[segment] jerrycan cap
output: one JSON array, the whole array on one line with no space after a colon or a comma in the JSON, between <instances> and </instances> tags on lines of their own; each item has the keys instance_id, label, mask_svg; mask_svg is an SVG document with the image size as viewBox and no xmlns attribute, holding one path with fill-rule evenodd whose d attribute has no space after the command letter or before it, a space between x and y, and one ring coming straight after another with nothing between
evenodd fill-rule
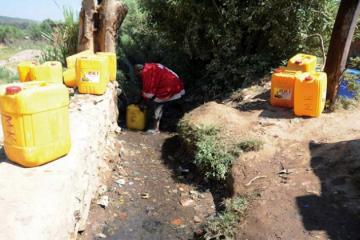
<instances>
[{"instance_id":1,"label":"jerrycan cap","mask_svg":"<svg viewBox=\"0 0 360 240\"><path fill-rule=\"evenodd\" d=\"M301 63L302 65L302 61L300 60L296 60L295 63L296 64L300 65Z\"/></svg>"},{"instance_id":2,"label":"jerrycan cap","mask_svg":"<svg viewBox=\"0 0 360 240\"><path fill-rule=\"evenodd\" d=\"M21 87L17 86L10 86L6 87L6 95L13 95L21 91L22 90Z\"/></svg>"},{"instance_id":3,"label":"jerrycan cap","mask_svg":"<svg viewBox=\"0 0 360 240\"><path fill-rule=\"evenodd\" d=\"M281 68L276 68L274 71L274 73L280 73L285 71Z\"/></svg>"},{"instance_id":4,"label":"jerrycan cap","mask_svg":"<svg viewBox=\"0 0 360 240\"><path fill-rule=\"evenodd\" d=\"M309 76L305 77L305 81L309 81L313 80L313 77L311 75L307 75Z\"/></svg>"}]
</instances>

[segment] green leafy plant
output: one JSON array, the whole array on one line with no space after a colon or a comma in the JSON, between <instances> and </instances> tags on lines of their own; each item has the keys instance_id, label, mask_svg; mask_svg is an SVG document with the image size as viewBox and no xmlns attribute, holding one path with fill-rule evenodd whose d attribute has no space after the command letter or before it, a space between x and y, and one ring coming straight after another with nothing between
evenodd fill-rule
<instances>
[{"instance_id":1,"label":"green leafy plant","mask_svg":"<svg viewBox=\"0 0 360 240\"><path fill-rule=\"evenodd\" d=\"M58 23L54 26L53 31L49 33L47 32L42 32L42 36L43 36L50 42L50 46L44 49L41 60L44 61L55 61L53 60L60 61L64 66L66 62L66 57L73 54L77 52L77 40L79 27L77 18L75 13L72 9L64 7L63 12L64 18L64 22Z\"/></svg>"},{"instance_id":2,"label":"green leafy plant","mask_svg":"<svg viewBox=\"0 0 360 240\"><path fill-rule=\"evenodd\" d=\"M235 198L226 200L224 204L226 206L224 211L209 219L204 228L205 232L203 239L208 240L228 240L235 239L236 228L243 216L244 216L249 205L247 198L243 196L240 196Z\"/></svg>"}]
</instances>

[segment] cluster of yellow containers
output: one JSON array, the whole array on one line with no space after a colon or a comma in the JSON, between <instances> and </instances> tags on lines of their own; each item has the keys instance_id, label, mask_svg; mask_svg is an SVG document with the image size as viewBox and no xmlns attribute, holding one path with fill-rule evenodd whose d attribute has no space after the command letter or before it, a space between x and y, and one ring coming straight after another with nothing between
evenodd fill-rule
<instances>
[{"instance_id":1,"label":"cluster of yellow containers","mask_svg":"<svg viewBox=\"0 0 360 240\"><path fill-rule=\"evenodd\" d=\"M57 159L67 154L70 150L71 145L69 125L69 92L65 85L69 87L78 87L80 93L99 94L103 94L106 90L107 83L111 80L116 80L116 55L113 53L94 53L90 51L85 51L67 58L67 63L68 69L63 72L62 65L60 62L52 61L39 64L36 62L23 62L18 65L18 71L20 83L16 83L5 85L0 87L0 108L2 124L4 135L4 147L7 157L12 161L26 167L32 167L41 165Z\"/></svg>"},{"instance_id":2,"label":"cluster of yellow containers","mask_svg":"<svg viewBox=\"0 0 360 240\"><path fill-rule=\"evenodd\" d=\"M300 116L305 116L316 117L320 116L325 106L326 97L327 79L326 73L316 71L317 58L315 56L303 54L297 54L288 61L287 67L281 67L275 70L272 75L271 84L271 97L270 101L272 105L281 107L294 108L295 115Z\"/></svg>"}]
</instances>

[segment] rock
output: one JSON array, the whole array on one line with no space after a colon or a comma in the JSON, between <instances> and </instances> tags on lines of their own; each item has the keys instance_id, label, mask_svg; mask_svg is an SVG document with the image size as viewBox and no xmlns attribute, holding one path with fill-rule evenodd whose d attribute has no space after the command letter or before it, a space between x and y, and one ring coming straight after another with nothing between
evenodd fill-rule
<instances>
[{"instance_id":1,"label":"rock","mask_svg":"<svg viewBox=\"0 0 360 240\"><path fill-rule=\"evenodd\" d=\"M150 197L149 193L142 193L141 196L142 199L149 199Z\"/></svg>"},{"instance_id":2,"label":"rock","mask_svg":"<svg viewBox=\"0 0 360 240\"><path fill-rule=\"evenodd\" d=\"M182 225L183 224L183 220L180 218L176 218L172 220L171 219L171 224L177 226Z\"/></svg>"},{"instance_id":3,"label":"rock","mask_svg":"<svg viewBox=\"0 0 360 240\"><path fill-rule=\"evenodd\" d=\"M194 220L195 223L200 223L202 221L198 216L194 216L193 220Z\"/></svg>"},{"instance_id":4,"label":"rock","mask_svg":"<svg viewBox=\"0 0 360 240\"><path fill-rule=\"evenodd\" d=\"M105 195L104 196L100 196L102 197L97 201L97 204L104 208L107 208L109 204L109 197Z\"/></svg>"},{"instance_id":5,"label":"rock","mask_svg":"<svg viewBox=\"0 0 360 240\"><path fill-rule=\"evenodd\" d=\"M125 185L126 182L125 179L121 178L122 179L119 179L115 181L119 187L123 187L121 186Z\"/></svg>"},{"instance_id":6,"label":"rock","mask_svg":"<svg viewBox=\"0 0 360 240\"><path fill-rule=\"evenodd\" d=\"M107 236L106 235L102 233L99 233L97 234L96 235L97 238L105 239Z\"/></svg>"},{"instance_id":7,"label":"rock","mask_svg":"<svg viewBox=\"0 0 360 240\"><path fill-rule=\"evenodd\" d=\"M181 205L185 207L188 207L193 205L194 204L194 200L190 199L181 199L180 202Z\"/></svg>"},{"instance_id":8,"label":"rock","mask_svg":"<svg viewBox=\"0 0 360 240\"><path fill-rule=\"evenodd\" d=\"M131 186L132 185L134 185L134 182L129 182L128 184Z\"/></svg>"},{"instance_id":9,"label":"rock","mask_svg":"<svg viewBox=\"0 0 360 240\"><path fill-rule=\"evenodd\" d=\"M114 130L114 131L116 134L120 134L122 130L118 125Z\"/></svg>"},{"instance_id":10,"label":"rock","mask_svg":"<svg viewBox=\"0 0 360 240\"><path fill-rule=\"evenodd\" d=\"M182 192L186 191L183 189L185 188L180 187L179 186L179 191Z\"/></svg>"},{"instance_id":11,"label":"rock","mask_svg":"<svg viewBox=\"0 0 360 240\"><path fill-rule=\"evenodd\" d=\"M98 190L98 194L101 195L102 195L108 191L108 190L107 186L102 184L102 185L99 186Z\"/></svg>"}]
</instances>

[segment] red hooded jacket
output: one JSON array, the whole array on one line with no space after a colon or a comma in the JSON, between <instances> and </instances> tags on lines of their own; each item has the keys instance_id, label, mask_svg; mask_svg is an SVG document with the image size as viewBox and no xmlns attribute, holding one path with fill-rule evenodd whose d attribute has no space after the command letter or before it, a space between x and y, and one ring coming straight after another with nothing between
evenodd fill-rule
<instances>
[{"instance_id":1,"label":"red hooded jacket","mask_svg":"<svg viewBox=\"0 0 360 240\"><path fill-rule=\"evenodd\" d=\"M154 98L154 102L165 102L181 98L181 96L185 94L185 92L182 80L178 76L178 75L169 69L162 65L157 63L146 63L142 71L141 76L143 87L142 95L145 99L149 99Z\"/></svg>"}]
</instances>

